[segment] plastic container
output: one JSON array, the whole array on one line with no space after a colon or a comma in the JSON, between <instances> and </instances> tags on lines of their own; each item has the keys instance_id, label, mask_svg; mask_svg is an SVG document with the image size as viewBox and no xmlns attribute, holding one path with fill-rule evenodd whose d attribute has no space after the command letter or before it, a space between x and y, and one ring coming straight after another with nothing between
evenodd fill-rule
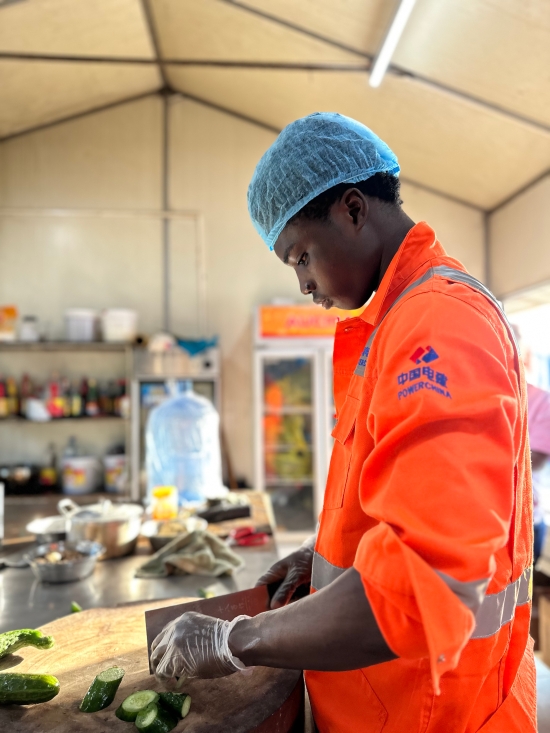
<instances>
[{"instance_id":1,"label":"plastic container","mask_svg":"<svg viewBox=\"0 0 550 733\"><path fill-rule=\"evenodd\" d=\"M35 342L39 341L40 337L38 322L38 317L31 315L23 316L22 321L20 326L19 339L25 342Z\"/></svg>"},{"instance_id":2,"label":"plastic container","mask_svg":"<svg viewBox=\"0 0 550 733\"><path fill-rule=\"evenodd\" d=\"M154 520L166 520L175 519L178 514L178 489L174 486L155 486L152 491L152 498L151 515Z\"/></svg>"},{"instance_id":3,"label":"plastic container","mask_svg":"<svg viewBox=\"0 0 550 733\"><path fill-rule=\"evenodd\" d=\"M101 318L102 332L103 340L109 342L132 342L136 339L137 331L138 314L135 310L127 309L108 309L102 312Z\"/></svg>"},{"instance_id":4,"label":"plastic container","mask_svg":"<svg viewBox=\"0 0 550 733\"><path fill-rule=\"evenodd\" d=\"M16 337L16 327L18 315L18 310L16 306L9 305L7 306L0 306L0 341L15 341Z\"/></svg>"},{"instance_id":5,"label":"plastic container","mask_svg":"<svg viewBox=\"0 0 550 733\"><path fill-rule=\"evenodd\" d=\"M79 495L92 493L100 487L102 478L102 474L101 465L98 459L94 457L65 457L62 461L62 487L63 493L71 495Z\"/></svg>"},{"instance_id":6,"label":"plastic container","mask_svg":"<svg viewBox=\"0 0 550 733\"><path fill-rule=\"evenodd\" d=\"M90 342L96 340L97 336L97 331L98 315L96 311L91 309L77 308L65 310L65 327L67 340L72 341Z\"/></svg>"},{"instance_id":7,"label":"plastic container","mask_svg":"<svg viewBox=\"0 0 550 733\"><path fill-rule=\"evenodd\" d=\"M219 431L219 416L211 402L205 398L194 393L190 382L185 382L178 393L175 383L170 385L171 397L152 410L149 416L146 432L146 459L149 501L153 499L153 488L161 486L177 486L179 503L200 502L210 497L218 496L226 491L222 483Z\"/></svg>"},{"instance_id":8,"label":"plastic container","mask_svg":"<svg viewBox=\"0 0 550 733\"><path fill-rule=\"evenodd\" d=\"M122 486L126 469L127 461L126 455L120 454L118 455L106 455L103 460L105 476L105 488L107 492L118 493L123 493L123 486Z\"/></svg>"}]
</instances>

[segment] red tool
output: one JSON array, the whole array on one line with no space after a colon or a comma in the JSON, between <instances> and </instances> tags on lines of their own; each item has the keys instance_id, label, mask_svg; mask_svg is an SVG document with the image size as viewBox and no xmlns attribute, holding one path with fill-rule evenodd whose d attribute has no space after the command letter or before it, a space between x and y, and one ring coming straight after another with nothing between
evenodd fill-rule
<instances>
[{"instance_id":1,"label":"red tool","mask_svg":"<svg viewBox=\"0 0 550 733\"><path fill-rule=\"evenodd\" d=\"M257 531L255 527L249 526L244 527L240 527L232 530L229 535L230 544L242 546L257 546L266 544L269 540L269 536L266 532Z\"/></svg>"}]
</instances>

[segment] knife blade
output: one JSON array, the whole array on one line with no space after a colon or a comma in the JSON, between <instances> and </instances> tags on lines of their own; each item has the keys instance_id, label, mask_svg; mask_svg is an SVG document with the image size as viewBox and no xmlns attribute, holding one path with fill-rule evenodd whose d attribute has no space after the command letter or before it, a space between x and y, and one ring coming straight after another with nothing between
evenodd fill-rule
<instances>
[{"instance_id":1,"label":"knife blade","mask_svg":"<svg viewBox=\"0 0 550 733\"><path fill-rule=\"evenodd\" d=\"M151 645L153 641L166 625L186 612L192 611L230 621L240 615L255 616L270 609L270 590L268 586L263 585L255 588L223 595L208 599L203 599L145 611L145 618L149 667L151 674Z\"/></svg>"}]
</instances>

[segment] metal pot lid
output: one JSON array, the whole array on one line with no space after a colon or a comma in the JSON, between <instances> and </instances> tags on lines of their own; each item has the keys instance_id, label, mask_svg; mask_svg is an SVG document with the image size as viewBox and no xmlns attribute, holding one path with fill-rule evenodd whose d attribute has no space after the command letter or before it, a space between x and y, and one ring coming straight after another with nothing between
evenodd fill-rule
<instances>
[{"instance_id":1,"label":"metal pot lid","mask_svg":"<svg viewBox=\"0 0 550 733\"><path fill-rule=\"evenodd\" d=\"M39 534L59 533L63 533L67 531L68 527L68 521L66 517L60 516L51 516L35 519L26 525L26 529L30 534L41 535Z\"/></svg>"},{"instance_id":2,"label":"metal pot lid","mask_svg":"<svg viewBox=\"0 0 550 733\"><path fill-rule=\"evenodd\" d=\"M81 523L88 522L100 523L102 522L125 521L139 517L143 514L143 507L136 504L114 504L109 500L83 507L80 507L71 500L65 499L58 503L58 508L73 522Z\"/></svg>"}]
</instances>

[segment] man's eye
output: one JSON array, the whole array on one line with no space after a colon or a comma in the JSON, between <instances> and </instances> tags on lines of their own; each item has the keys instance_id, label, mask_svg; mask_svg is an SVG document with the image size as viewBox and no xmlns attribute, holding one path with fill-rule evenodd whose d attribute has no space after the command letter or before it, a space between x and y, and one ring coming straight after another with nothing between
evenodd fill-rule
<instances>
[{"instance_id":1,"label":"man's eye","mask_svg":"<svg viewBox=\"0 0 550 733\"><path fill-rule=\"evenodd\" d=\"M308 256L307 253L304 253L299 260L297 264L300 265L307 265L308 260Z\"/></svg>"}]
</instances>

